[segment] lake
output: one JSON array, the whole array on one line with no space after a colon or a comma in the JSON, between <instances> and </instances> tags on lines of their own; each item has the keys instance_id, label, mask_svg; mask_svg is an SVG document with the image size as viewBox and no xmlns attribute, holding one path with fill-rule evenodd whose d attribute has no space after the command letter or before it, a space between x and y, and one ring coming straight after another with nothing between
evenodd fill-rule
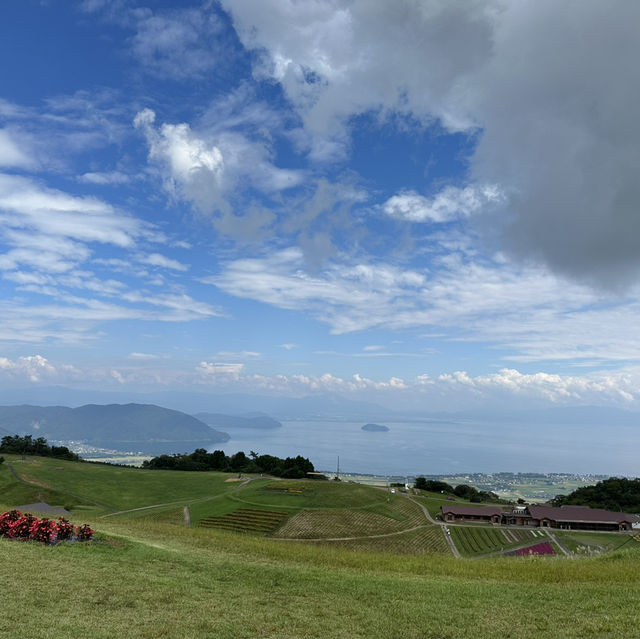
<instances>
[{"instance_id":1,"label":"lake","mask_svg":"<svg viewBox=\"0 0 640 639\"><path fill-rule=\"evenodd\" d=\"M282 428L270 430L226 429L231 436L231 441L210 447L210 450L223 449L228 455L240 450L285 457L299 454L310 459L318 470L335 471L339 455L341 472L386 475L448 474L464 472L556 472L625 475L634 476L638 474L638 452L640 448L640 429L628 426L611 426L599 428L551 424L519 424L475 422L382 422L391 429L387 432L362 432L363 422L309 421L287 421Z\"/></svg>"}]
</instances>

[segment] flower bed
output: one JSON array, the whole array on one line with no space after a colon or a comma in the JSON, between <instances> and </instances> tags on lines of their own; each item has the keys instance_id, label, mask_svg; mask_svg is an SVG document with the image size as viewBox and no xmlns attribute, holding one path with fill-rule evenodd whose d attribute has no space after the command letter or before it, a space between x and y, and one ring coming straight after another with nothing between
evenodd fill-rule
<instances>
[{"instance_id":1,"label":"flower bed","mask_svg":"<svg viewBox=\"0 0 640 639\"><path fill-rule=\"evenodd\" d=\"M65 517L59 517L56 521L45 517L40 519L29 513L22 513L17 510L0 512L0 536L13 540L36 541L46 544L53 544L65 540L90 541L95 531L87 524L80 526L73 526Z\"/></svg>"}]
</instances>

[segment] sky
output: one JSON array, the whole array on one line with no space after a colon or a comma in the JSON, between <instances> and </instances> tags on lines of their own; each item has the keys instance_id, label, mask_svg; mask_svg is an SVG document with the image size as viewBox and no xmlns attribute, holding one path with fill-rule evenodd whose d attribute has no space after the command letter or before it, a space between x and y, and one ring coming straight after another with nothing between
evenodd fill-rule
<instances>
[{"instance_id":1,"label":"sky","mask_svg":"<svg viewBox=\"0 0 640 639\"><path fill-rule=\"evenodd\" d=\"M326 0L183 0L4 0L0 9L0 383L6 388L52 386L139 392L167 390L300 396L330 392L400 408L455 410L469 407L603 405L640 410L640 164L638 3L624 1Z\"/></svg>"}]
</instances>

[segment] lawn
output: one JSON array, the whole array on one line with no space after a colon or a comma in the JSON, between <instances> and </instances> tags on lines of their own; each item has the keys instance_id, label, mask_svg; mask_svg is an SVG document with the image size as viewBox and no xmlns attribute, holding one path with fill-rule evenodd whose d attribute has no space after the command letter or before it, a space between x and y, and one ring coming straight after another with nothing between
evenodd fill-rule
<instances>
[{"instance_id":1,"label":"lawn","mask_svg":"<svg viewBox=\"0 0 640 639\"><path fill-rule=\"evenodd\" d=\"M105 537L102 543L51 547L0 540L0 578L3 584L3 622L0 637L111 638L280 638L413 638L450 639L460 637L595 637L633 637L637 627L637 603L640 597L640 554L627 551L601 558L567 561L521 559L514 571L513 559L490 559L472 563L437 554L407 557L378 552L360 552L164 525L143 519L119 521L112 519L101 520L97 530Z\"/></svg>"},{"instance_id":2,"label":"lawn","mask_svg":"<svg viewBox=\"0 0 640 639\"><path fill-rule=\"evenodd\" d=\"M554 531L556 537L573 553L579 555L588 555L597 554L614 550L623 546L632 545L636 545L640 547L640 544L627 534L607 533L603 533L583 531L570 532L566 531Z\"/></svg>"},{"instance_id":3,"label":"lawn","mask_svg":"<svg viewBox=\"0 0 640 639\"><path fill-rule=\"evenodd\" d=\"M184 502L218 495L236 489L238 484L226 483L229 474L210 472L195 472L150 470L101 464L70 462L48 458L30 457L23 461L17 456L5 455L5 464L10 463L21 478L30 483L37 484L40 490L54 489L67 494L66 501L91 503L100 512L117 511L173 502ZM3 502L9 500L0 496ZM25 493L30 489L24 486Z\"/></svg>"},{"instance_id":4,"label":"lawn","mask_svg":"<svg viewBox=\"0 0 640 639\"><path fill-rule=\"evenodd\" d=\"M20 468L29 479L120 508L161 503L170 505L107 518L82 510L82 517L97 530L98 543L49 546L0 539L0 579L3 585L1 639L18 637L41 638L194 638L378 638L439 639L501 637L625 638L636 634L637 603L640 598L640 543L634 541L604 556L572 559L486 558L481 561L460 561L449 554L440 526L429 526L411 502L369 487L350 484L258 480L243 487L226 481L223 474L146 471L36 459ZM297 512L322 514L349 511L367 517L383 518L386 526L408 528L421 521L417 529L386 536L334 542L305 543L185 526L182 503L190 502L191 512L249 522L257 532L277 515L256 515L243 499L260 502L259 510L280 511L292 521ZM0 488L14 485L6 467L0 467ZM595 534L590 541L616 537Z\"/></svg>"},{"instance_id":5,"label":"lawn","mask_svg":"<svg viewBox=\"0 0 640 639\"><path fill-rule=\"evenodd\" d=\"M232 497L243 504L243 508L247 505L274 508L282 508L295 510L315 508L325 509L346 507L351 508L359 508L382 505L388 501L388 495L385 491L362 484L311 480L269 480L265 479L252 482Z\"/></svg>"}]
</instances>

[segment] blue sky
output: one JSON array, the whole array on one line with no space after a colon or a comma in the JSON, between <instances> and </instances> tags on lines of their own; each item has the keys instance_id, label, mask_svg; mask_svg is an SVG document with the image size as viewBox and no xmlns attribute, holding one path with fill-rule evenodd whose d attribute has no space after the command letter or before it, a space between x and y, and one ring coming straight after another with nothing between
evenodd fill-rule
<instances>
[{"instance_id":1,"label":"blue sky","mask_svg":"<svg viewBox=\"0 0 640 639\"><path fill-rule=\"evenodd\" d=\"M190 390L298 395L333 392L390 405L454 410L470 406L604 404L638 409L640 215L637 39L633 30L640 8L628 2L412 2L245 0L211 2L6 0L0 13L0 232L0 381L7 386L61 385L95 389Z\"/></svg>"}]
</instances>

